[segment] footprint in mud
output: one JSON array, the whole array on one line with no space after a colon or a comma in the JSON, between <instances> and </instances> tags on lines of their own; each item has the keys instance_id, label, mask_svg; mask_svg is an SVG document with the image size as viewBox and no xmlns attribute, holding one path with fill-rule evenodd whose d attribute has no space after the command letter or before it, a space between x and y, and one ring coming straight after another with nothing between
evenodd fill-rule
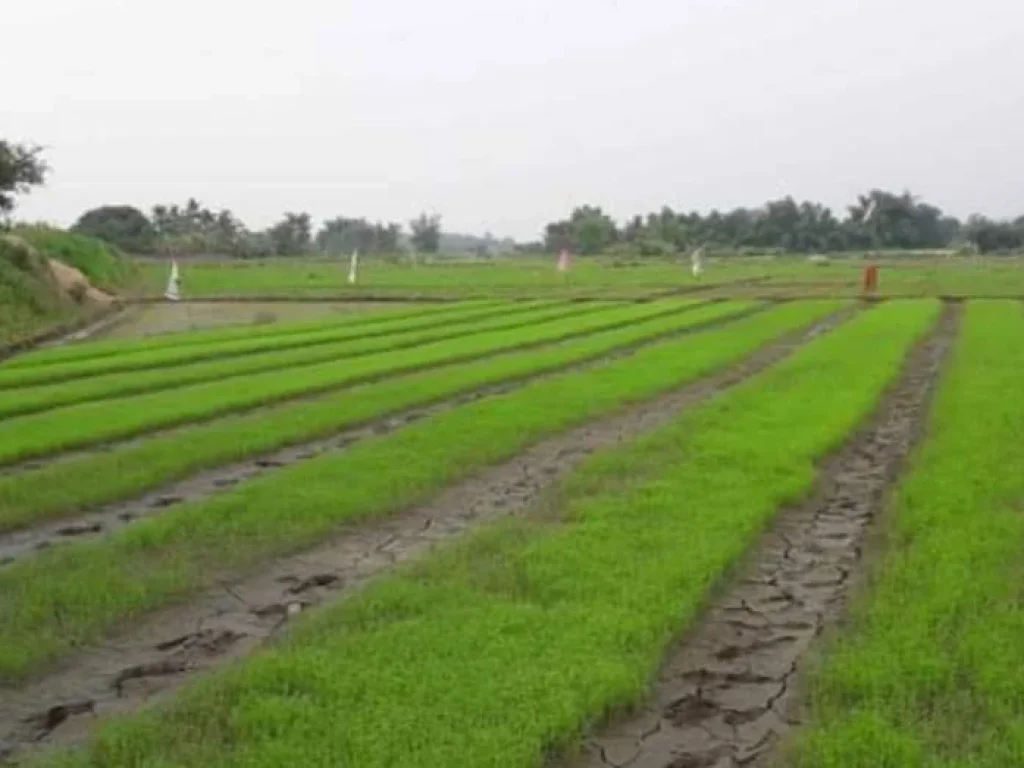
<instances>
[{"instance_id":1,"label":"footprint in mud","mask_svg":"<svg viewBox=\"0 0 1024 768\"><path fill-rule=\"evenodd\" d=\"M167 651L175 649L186 650L197 648L212 654L219 654L239 640L245 637L245 633L240 633L229 630L203 630L199 632L187 634L156 645L156 650Z\"/></svg>"},{"instance_id":2,"label":"footprint in mud","mask_svg":"<svg viewBox=\"0 0 1024 768\"><path fill-rule=\"evenodd\" d=\"M126 682L152 677L168 676L181 673L188 669L188 661L184 658L174 658L156 662L131 666L123 670L116 676L111 685L116 691L119 697L123 694L124 686Z\"/></svg>"},{"instance_id":3,"label":"footprint in mud","mask_svg":"<svg viewBox=\"0 0 1024 768\"><path fill-rule=\"evenodd\" d=\"M285 462L274 459L261 459L254 462L255 466L265 469L280 468L285 466Z\"/></svg>"},{"instance_id":4,"label":"footprint in mud","mask_svg":"<svg viewBox=\"0 0 1024 768\"><path fill-rule=\"evenodd\" d=\"M699 692L695 694L689 694L671 703L665 708L664 717L675 725L681 725L700 722L717 714L718 710L714 704L704 699Z\"/></svg>"},{"instance_id":5,"label":"footprint in mud","mask_svg":"<svg viewBox=\"0 0 1024 768\"><path fill-rule=\"evenodd\" d=\"M312 588L330 586L341 580L338 575L331 573L318 573L301 580L297 577L291 576L281 577L280 582L292 584L288 589L289 594L299 594Z\"/></svg>"},{"instance_id":6,"label":"footprint in mud","mask_svg":"<svg viewBox=\"0 0 1024 768\"><path fill-rule=\"evenodd\" d=\"M283 620L283 619L300 614L304 610L311 605L308 601L299 600L285 603L274 603L257 608L252 609L252 614L261 619L275 618Z\"/></svg>"},{"instance_id":7,"label":"footprint in mud","mask_svg":"<svg viewBox=\"0 0 1024 768\"><path fill-rule=\"evenodd\" d=\"M98 522L89 523L83 522L68 525L60 528L55 532L62 536L77 536L100 532L103 528L102 524Z\"/></svg>"},{"instance_id":8,"label":"footprint in mud","mask_svg":"<svg viewBox=\"0 0 1024 768\"><path fill-rule=\"evenodd\" d=\"M184 500L182 496L172 495L167 495L159 497L150 504L150 508L164 508L181 502Z\"/></svg>"},{"instance_id":9,"label":"footprint in mud","mask_svg":"<svg viewBox=\"0 0 1024 768\"><path fill-rule=\"evenodd\" d=\"M29 726L35 730L34 741L39 741L72 716L89 713L94 713L94 702L90 699L52 706L43 711L24 718L23 723Z\"/></svg>"}]
</instances>

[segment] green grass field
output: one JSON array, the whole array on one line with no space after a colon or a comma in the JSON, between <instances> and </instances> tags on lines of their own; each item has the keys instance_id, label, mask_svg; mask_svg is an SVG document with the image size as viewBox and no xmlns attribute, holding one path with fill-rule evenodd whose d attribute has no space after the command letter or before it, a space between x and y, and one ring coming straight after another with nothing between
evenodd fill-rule
<instances>
[{"instance_id":1,"label":"green grass field","mask_svg":"<svg viewBox=\"0 0 1024 768\"><path fill-rule=\"evenodd\" d=\"M579 296L611 298L645 297L707 289L724 296L859 296L863 270L869 261L880 265L879 295L901 297L932 296L1024 296L1024 259L1009 257L974 258L959 256L925 257L909 253L831 257L825 264L810 262L807 257L732 256L711 258L702 278L693 278L687 258L645 259L577 258L569 274L558 273L553 259L519 257L481 261L445 260L431 265L394 264L365 260L357 287L346 284L347 262L331 260L200 261L183 264L183 283L186 294L196 299L215 297L269 297L314 299L332 297L508 297ZM161 296L166 279L167 263L149 260L142 267L149 295Z\"/></svg>"},{"instance_id":2,"label":"green grass field","mask_svg":"<svg viewBox=\"0 0 1024 768\"><path fill-rule=\"evenodd\" d=\"M1019 653L1023 481L1017 470L1024 304L981 296L1024 296L1016 260L949 261L884 259L881 301L858 303L861 261L837 259L825 266L794 258L713 261L699 284L679 262L583 260L566 276L546 261L412 266L367 263L358 288L346 286L344 265L330 262L183 263L186 294L224 295L458 297L449 303L395 303L365 313L64 345L0 362L0 749L30 750L27 765L100 768L477 766L569 768L588 731L603 731L658 692L658 670L667 653L686 644L769 531L819 488L824 464L892 394L910 353L939 328L946 296L969 296L923 432L901 474L891 478L856 574L849 612L831 622L803 655L795 695L806 722L773 747L776 764L810 768L1015 766L1024 763ZM182 689L112 716L108 679L89 678L87 655L216 589L247 584L284 559L405 524L406 515L501 468L510 487L537 482L539 496L456 533L437 532L439 546L400 566L384 564L359 589L332 591L253 652L200 673L185 670ZM114 515L196 479L204 490L105 528L82 515ZM528 451L550 439L587 459L548 466ZM591 442L590 429L630 414L621 442ZM10 707L30 690L45 729L26 732L26 711ZM457 518L485 501L462 490L444 513ZM258 460L266 471L221 484L218 474ZM46 540L5 562L5 549L32 535ZM46 749L75 740L79 731L89 738L66 753ZM88 687L54 685L80 671ZM162 265L149 265L146 279L160 285ZM284 448L294 457L280 467L272 459Z\"/></svg>"}]
</instances>

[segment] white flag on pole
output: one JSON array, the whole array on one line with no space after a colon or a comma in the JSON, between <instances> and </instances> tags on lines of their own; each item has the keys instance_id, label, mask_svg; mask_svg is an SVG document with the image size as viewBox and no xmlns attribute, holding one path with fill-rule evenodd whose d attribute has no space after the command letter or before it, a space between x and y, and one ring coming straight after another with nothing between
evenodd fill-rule
<instances>
[{"instance_id":1,"label":"white flag on pole","mask_svg":"<svg viewBox=\"0 0 1024 768\"><path fill-rule=\"evenodd\" d=\"M557 267L558 271L563 272L563 273L569 271L570 267L570 255L568 249L563 249L560 253L558 258Z\"/></svg>"},{"instance_id":2,"label":"white flag on pole","mask_svg":"<svg viewBox=\"0 0 1024 768\"><path fill-rule=\"evenodd\" d=\"M348 277L348 284L356 284L357 280L358 264L358 249L354 249L351 255Z\"/></svg>"},{"instance_id":3,"label":"white flag on pole","mask_svg":"<svg viewBox=\"0 0 1024 768\"><path fill-rule=\"evenodd\" d=\"M175 260L172 260L170 274L164 296L168 301L179 301L181 297L180 288L180 278L178 265Z\"/></svg>"},{"instance_id":4,"label":"white flag on pole","mask_svg":"<svg viewBox=\"0 0 1024 768\"><path fill-rule=\"evenodd\" d=\"M691 253L691 273L695 279L699 278L703 272L703 247L699 247Z\"/></svg>"}]
</instances>

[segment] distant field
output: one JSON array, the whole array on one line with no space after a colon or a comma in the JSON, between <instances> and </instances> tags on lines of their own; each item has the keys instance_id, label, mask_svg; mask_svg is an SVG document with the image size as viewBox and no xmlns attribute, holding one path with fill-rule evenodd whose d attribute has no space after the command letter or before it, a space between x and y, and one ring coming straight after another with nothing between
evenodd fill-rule
<instances>
[{"instance_id":1,"label":"distant field","mask_svg":"<svg viewBox=\"0 0 1024 768\"><path fill-rule=\"evenodd\" d=\"M802 257L736 257L711 259L703 276L695 280L685 257L672 260L624 260L578 257L568 275L559 273L550 259L514 258L482 262L440 262L406 266L364 260L357 287L347 284L347 260L193 261L182 263L184 295L194 298L229 297L295 298L299 299L417 297L429 298L570 296L577 297L634 298L700 290L723 296L858 296L865 259L849 257L834 258L821 265ZM877 262L881 266L880 295L905 297L934 296L1024 297L1024 258L884 257ZM158 297L163 291L168 268L165 262L144 261L145 294Z\"/></svg>"}]
</instances>

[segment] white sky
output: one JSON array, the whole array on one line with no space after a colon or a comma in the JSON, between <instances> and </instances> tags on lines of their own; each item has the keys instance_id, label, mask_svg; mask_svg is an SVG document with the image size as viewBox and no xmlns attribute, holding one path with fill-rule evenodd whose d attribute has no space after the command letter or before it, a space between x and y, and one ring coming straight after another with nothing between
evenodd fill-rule
<instances>
[{"instance_id":1,"label":"white sky","mask_svg":"<svg viewBox=\"0 0 1024 768\"><path fill-rule=\"evenodd\" d=\"M212 207L228 206L253 227L267 226L285 209L406 221L424 208L443 214L445 229L535 238L544 224L582 203L600 204L619 219L668 204L679 210L754 205L788 193L839 207L870 187L910 190L960 216L978 210L997 216L1024 214L1024 8L1020 0L337 0L181 0L159 4L135 0L7 0L0 14L0 137L42 143L55 170L47 188L24 198L18 216L70 224L84 209L106 203L182 202L191 194Z\"/></svg>"}]
</instances>

